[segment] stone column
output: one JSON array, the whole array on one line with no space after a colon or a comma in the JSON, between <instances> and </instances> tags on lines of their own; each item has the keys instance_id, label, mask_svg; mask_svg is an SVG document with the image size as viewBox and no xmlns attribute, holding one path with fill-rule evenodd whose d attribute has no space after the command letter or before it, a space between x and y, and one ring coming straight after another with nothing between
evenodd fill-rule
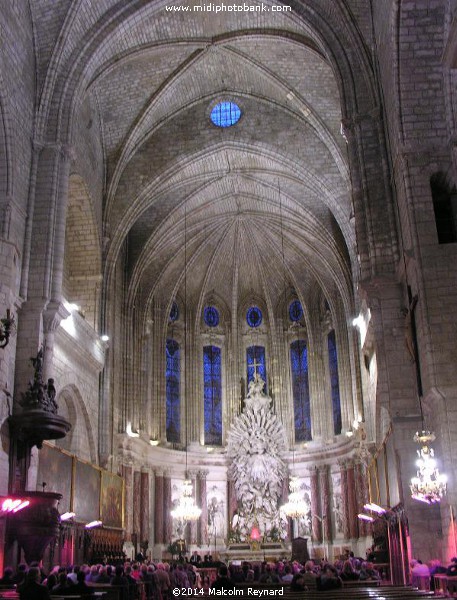
<instances>
[{"instance_id":1,"label":"stone column","mask_svg":"<svg viewBox=\"0 0 457 600\"><path fill-rule=\"evenodd\" d=\"M354 463L349 463L347 470L347 488L348 508L349 526L350 536L353 540L358 538L358 527L356 495L356 485L354 467Z\"/></svg>"},{"instance_id":2,"label":"stone column","mask_svg":"<svg viewBox=\"0 0 457 600\"><path fill-rule=\"evenodd\" d=\"M125 502L124 506L125 514L124 524L125 530L125 541L131 541L131 537L133 524L132 518L133 508L132 504L133 498L133 471L131 465L121 465L121 474L124 479L125 485Z\"/></svg>"},{"instance_id":3,"label":"stone column","mask_svg":"<svg viewBox=\"0 0 457 600\"><path fill-rule=\"evenodd\" d=\"M150 494L149 483L149 473L145 471L141 471L141 500L140 505L141 509L140 518L140 543L149 540L149 498Z\"/></svg>"},{"instance_id":4,"label":"stone column","mask_svg":"<svg viewBox=\"0 0 457 600\"><path fill-rule=\"evenodd\" d=\"M201 516L199 521L200 531L200 544L205 546L209 544L208 537L208 521L207 498L207 484L206 480L208 472L203 470L198 472L199 492L198 496L199 500L199 504L202 510Z\"/></svg>"},{"instance_id":5,"label":"stone column","mask_svg":"<svg viewBox=\"0 0 457 600\"><path fill-rule=\"evenodd\" d=\"M199 520L191 521L186 529L188 533L188 538L187 543L192 545L197 544L198 536L198 528ZM198 498L197 471L188 471L187 477L191 480L193 494L194 498ZM198 499L197 502L198 505Z\"/></svg>"},{"instance_id":6,"label":"stone column","mask_svg":"<svg viewBox=\"0 0 457 600\"><path fill-rule=\"evenodd\" d=\"M167 544L172 542L172 524L171 509L172 505L171 490L171 482L170 473L168 470L164 473L163 484L163 543Z\"/></svg>"},{"instance_id":7,"label":"stone column","mask_svg":"<svg viewBox=\"0 0 457 600\"><path fill-rule=\"evenodd\" d=\"M332 541L332 526L331 516L332 512L329 481L329 469L328 465L319 466L319 482L321 502L323 537L328 542Z\"/></svg>"},{"instance_id":8,"label":"stone column","mask_svg":"<svg viewBox=\"0 0 457 600\"><path fill-rule=\"evenodd\" d=\"M357 509L359 512L363 512L363 505L369 502L368 497L368 490L367 479L368 475L367 470L363 462L358 461L355 466L357 497ZM369 535L370 529L368 524L366 521L360 520L358 524L360 535L364 537Z\"/></svg>"},{"instance_id":9,"label":"stone column","mask_svg":"<svg viewBox=\"0 0 457 600\"><path fill-rule=\"evenodd\" d=\"M322 541L322 531L321 524L318 518L321 516L321 507L319 489L318 472L317 468L315 468L310 470L311 480L311 503L312 525L312 539L315 541Z\"/></svg>"},{"instance_id":10,"label":"stone column","mask_svg":"<svg viewBox=\"0 0 457 600\"><path fill-rule=\"evenodd\" d=\"M348 540L350 537L349 517L348 498L348 484L347 471L345 463L341 462L340 464L341 482L341 495L342 501L343 523L343 530L344 538Z\"/></svg>"},{"instance_id":11,"label":"stone column","mask_svg":"<svg viewBox=\"0 0 457 600\"><path fill-rule=\"evenodd\" d=\"M154 507L155 511L154 520L154 540L155 544L163 544L164 542L163 530L164 520L164 482L163 471L159 470L155 470L155 482Z\"/></svg>"},{"instance_id":12,"label":"stone column","mask_svg":"<svg viewBox=\"0 0 457 600\"><path fill-rule=\"evenodd\" d=\"M232 525L233 517L237 509L237 503L235 491L234 486L234 482L228 478L226 486L227 492L227 521L228 519L227 527L227 531L229 534L232 530Z\"/></svg>"},{"instance_id":13,"label":"stone column","mask_svg":"<svg viewBox=\"0 0 457 600\"><path fill-rule=\"evenodd\" d=\"M141 511L141 473L138 471L134 471L133 476L133 530L134 540L139 541L141 524L141 517L140 519Z\"/></svg>"}]
</instances>

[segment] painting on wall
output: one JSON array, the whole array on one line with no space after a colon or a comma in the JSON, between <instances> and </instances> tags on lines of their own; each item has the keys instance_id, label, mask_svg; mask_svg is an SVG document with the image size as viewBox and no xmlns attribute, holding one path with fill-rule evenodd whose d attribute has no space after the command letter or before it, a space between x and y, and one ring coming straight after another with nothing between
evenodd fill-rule
<instances>
[{"instance_id":1,"label":"painting on wall","mask_svg":"<svg viewBox=\"0 0 457 600\"><path fill-rule=\"evenodd\" d=\"M75 468L74 491L74 505L73 510L76 514L75 519L79 522L88 522L99 519L100 505L100 470L87 463L76 460Z\"/></svg>"},{"instance_id":2,"label":"painting on wall","mask_svg":"<svg viewBox=\"0 0 457 600\"><path fill-rule=\"evenodd\" d=\"M37 489L41 491L42 489L47 492L54 492L62 494L62 498L59 503L59 512L63 513L71 510L72 474L72 468L73 460L72 456L54 446L44 443L39 452L39 456L37 482Z\"/></svg>"},{"instance_id":3,"label":"painting on wall","mask_svg":"<svg viewBox=\"0 0 457 600\"><path fill-rule=\"evenodd\" d=\"M105 526L119 528L123 528L123 479L119 476L113 473L106 471L101 471L101 503L100 518Z\"/></svg>"}]
</instances>

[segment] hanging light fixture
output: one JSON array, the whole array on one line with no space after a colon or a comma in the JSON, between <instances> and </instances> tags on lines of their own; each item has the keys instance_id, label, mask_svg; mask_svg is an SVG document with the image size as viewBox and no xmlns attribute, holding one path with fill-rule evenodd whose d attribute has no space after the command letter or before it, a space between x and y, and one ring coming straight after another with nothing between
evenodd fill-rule
<instances>
[{"instance_id":1,"label":"hanging light fixture","mask_svg":"<svg viewBox=\"0 0 457 600\"><path fill-rule=\"evenodd\" d=\"M287 502L279 509L283 514L292 519L298 519L307 515L309 511L309 505L305 500L301 489L299 479L295 476L291 474L289 481L289 494ZM287 311L287 297L286 272L284 242L283 218L282 201L279 180L278 181L279 209L280 213L281 254L282 254L283 281L284 303L284 310ZM293 468L293 472L295 469L295 447L293 446L292 450Z\"/></svg>"},{"instance_id":2,"label":"hanging light fixture","mask_svg":"<svg viewBox=\"0 0 457 600\"><path fill-rule=\"evenodd\" d=\"M281 511L288 517L292 519L298 519L307 515L309 511L309 505L304 498L301 489L299 479L295 476L291 476L289 482L289 488L290 492L288 497L288 501L281 507Z\"/></svg>"},{"instance_id":3,"label":"hanging light fixture","mask_svg":"<svg viewBox=\"0 0 457 600\"><path fill-rule=\"evenodd\" d=\"M186 479L184 480L181 494L178 500L178 504L171 512L171 516L175 519L179 521L181 529L187 522L195 521L200 518L202 510L195 503L193 496L193 488L191 480L187 478L188 474L188 410L187 393L185 396L185 475ZM187 206L185 203L184 212L184 305L184 356L186 360L187 344Z\"/></svg>"},{"instance_id":4,"label":"hanging light fixture","mask_svg":"<svg viewBox=\"0 0 457 600\"><path fill-rule=\"evenodd\" d=\"M439 503L446 492L447 477L443 474L440 474L434 458L434 452L430 445L435 439L434 433L426 430L416 433L413 440L421 446L417 453L419 458L416 463L418 468L416 476L411 479L410 489L412 498L425 503L430 504Z\"/></svg>"}]
</instances>

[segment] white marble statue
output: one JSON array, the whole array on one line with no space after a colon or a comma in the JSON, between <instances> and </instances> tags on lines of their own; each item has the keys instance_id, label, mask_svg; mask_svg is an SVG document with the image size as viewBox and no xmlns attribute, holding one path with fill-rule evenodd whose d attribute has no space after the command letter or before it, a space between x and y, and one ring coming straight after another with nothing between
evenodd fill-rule
<instances>
[{"instance_id":1,"label":"white marble statue","mask_svg":"<svg viewBox=\"0 0 457 600\"><path fill-rule=\"evenodd\" d=\"M267 537L271 530L277 532L284 527L277 507L281 498L284 478L288 471L281 455L286 451L286 437L283 425L271 409L271 398L263 393L264 382L258 372L250 383L243 413L236 418L228 435L227 455L231 460L229 475L233 481L238 504L238 513L235 526L241 530L241 538L245 537L254 523L263 526L263 534Z\"/></svg>"}]
</instances>

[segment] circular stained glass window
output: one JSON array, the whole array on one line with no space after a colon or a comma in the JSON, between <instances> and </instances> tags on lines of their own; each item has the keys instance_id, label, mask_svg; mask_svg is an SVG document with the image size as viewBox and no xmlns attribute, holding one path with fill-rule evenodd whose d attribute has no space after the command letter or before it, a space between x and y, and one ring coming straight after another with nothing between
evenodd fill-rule
<instances>
[{"instance_id":1,"label":"circular stained glass window","mask_svg":"<svg viewBox=\"0 0 457 600\"><path fill-rule=\"evenodd\" d=\"M170 322L174 322L178 319L179 315L179 310L178 306L176 302L173 302L172 306L170 310L169 319Z\"/></svg>"},{"instance_id":2,"label":"circular stained glass window","mask_svg":"<svg viewBox=\"0 0 457 600\"><path fill-rule=\"evenodd\" d=\"M210 117L213 124L219 127L229 127L235 125L239 120L241 116L241 111L237 104L230 102L221 102L216 104L211 111Z\"/></svg>"},{"instance_id":3,"label":"circular stained glass window","mask_svg":"<svg viewBox=\"0 0 457 600\"><path fill-rule=\"evenodd\" d=\"M301 304L299 300L295 300L290 304L289 309L289 316L291 321L293 322L297 322L301 320L303 316L303 310Z\"/></svg>"},{"instance_id":4,"label":"circular stained glass window","mask_svg":"<svg viewBox=\"0 0 457 600\"><path fill-rule=\"evenodd\" d=\"M262 313L260 309L256 306L253 306L248 309L246 317L247 323L249 326L254 328L260 326L262 322Z\"/></svg>"},{"instance_id":5,"label":"circular stained glass window","mask_svg":"<svg viewBox=\"0 0 457 600\"><path fill-rule=\"evenodd\" d=\"M219 323L219 313L217 309L213 306L206 306L204 309L204 321L207 326L212 327L216 327Z\"/></svg>"}]
</instances>

